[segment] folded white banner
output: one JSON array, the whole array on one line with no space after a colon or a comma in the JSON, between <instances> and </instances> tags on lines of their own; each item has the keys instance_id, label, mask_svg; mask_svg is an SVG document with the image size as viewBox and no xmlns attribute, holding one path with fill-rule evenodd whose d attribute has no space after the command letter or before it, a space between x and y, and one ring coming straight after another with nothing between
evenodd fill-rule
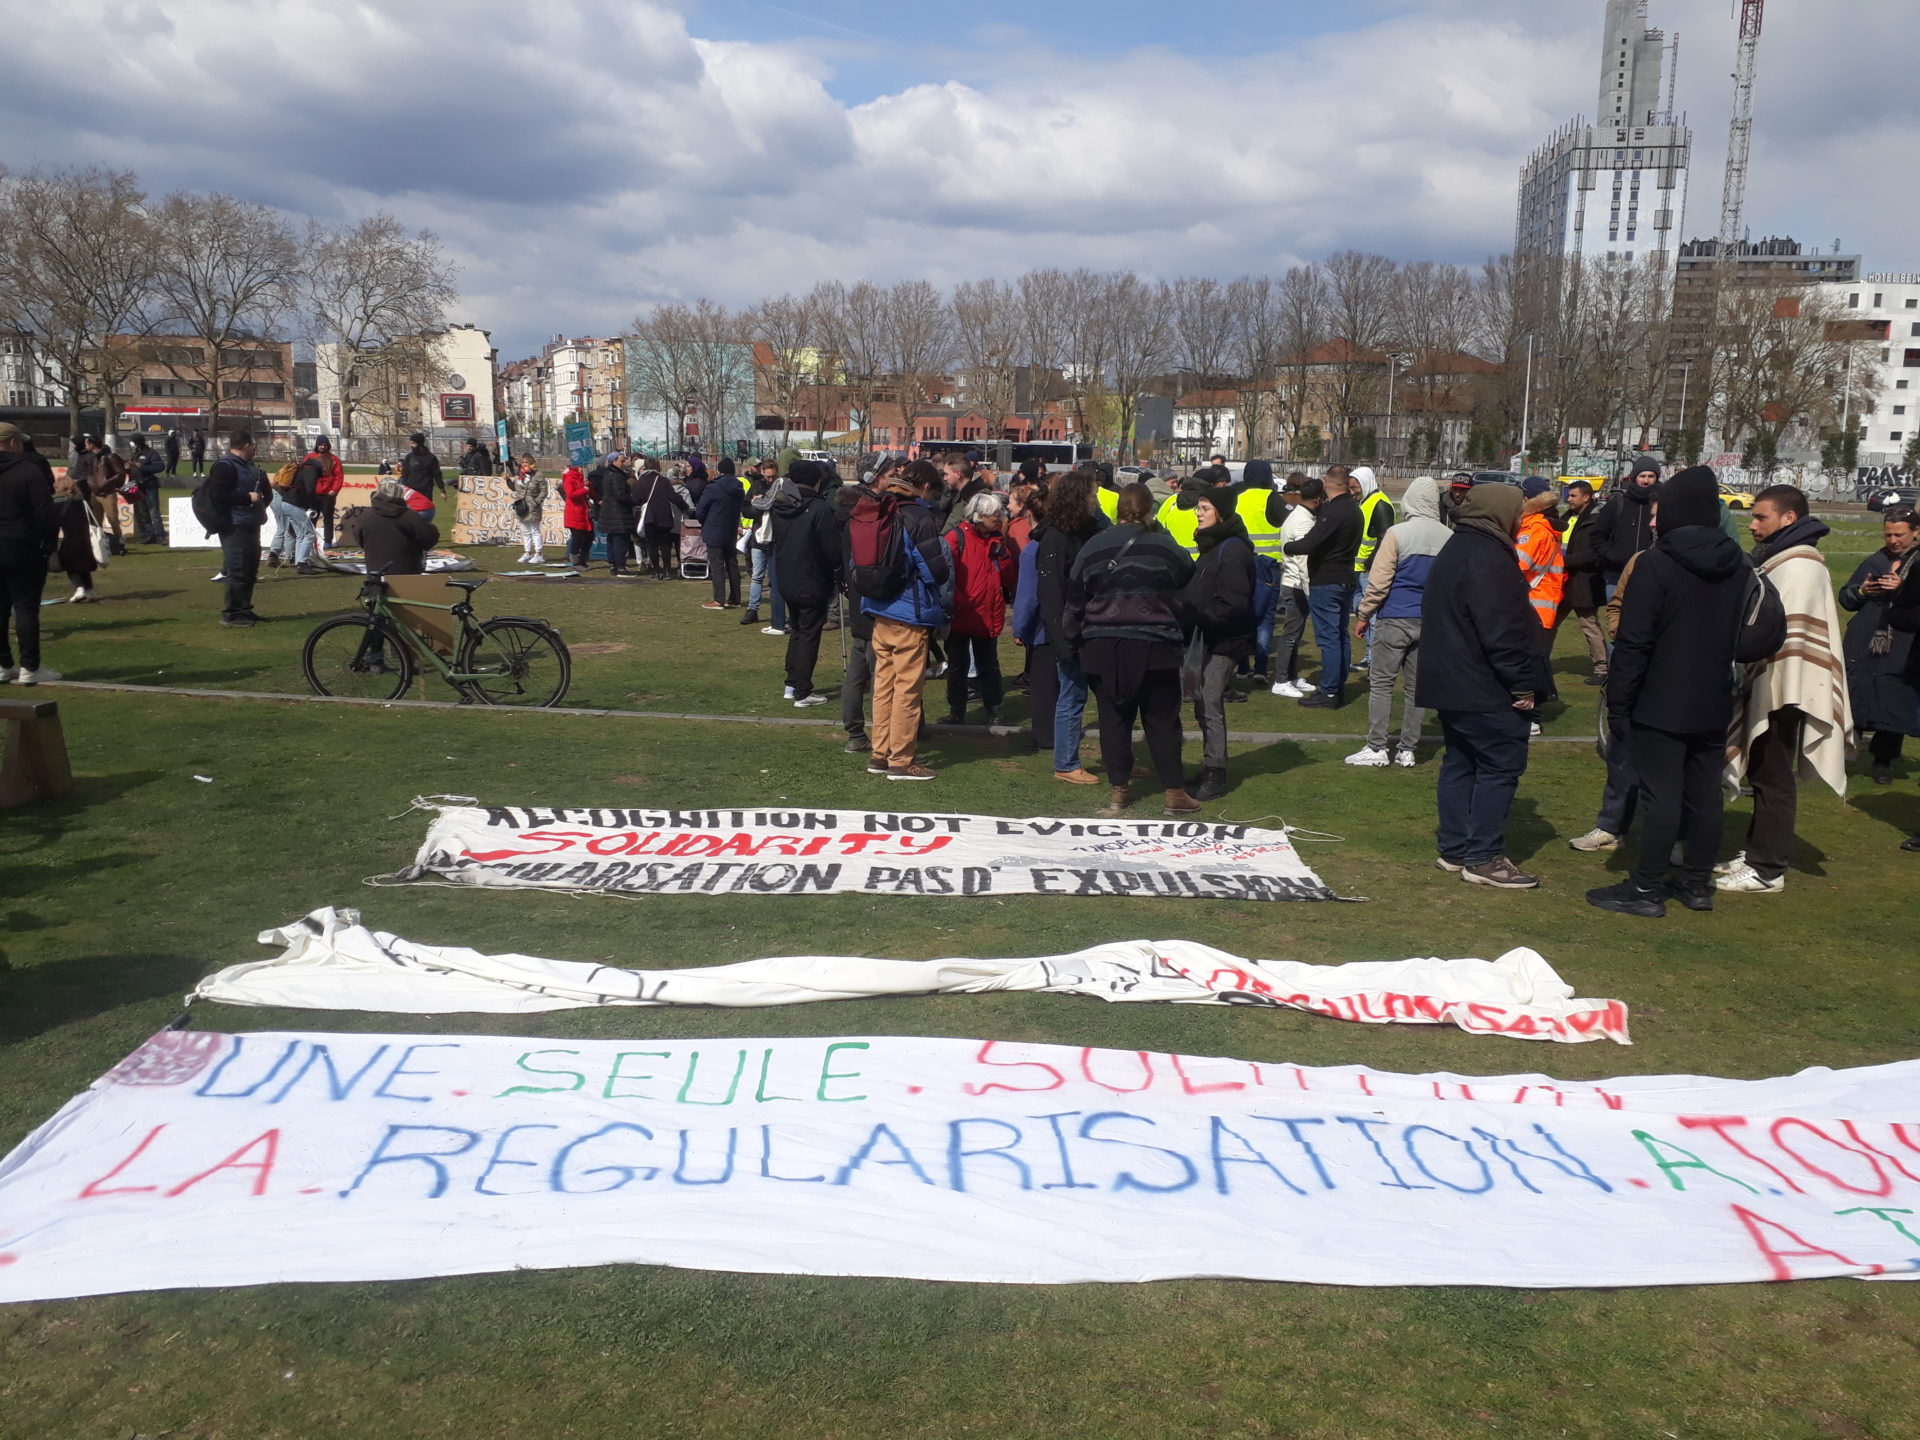
<instances>
[{"instance_id":1,"label":"folded white banner","mask_svg":"<svg viewBox=\"0 0 1920 1440\"><path fill-rule=\"evenodd\" d=\"M383 1279L612 1263L645 1263L725 1270L1045 1283L1221 1276L1347 1284L1611 1286L1920 1273L1920 1062L1751 1082L1668 1075L1568 1085L1537 1075L1467 1078L975 1040L885 1037L596 1041L457 1036L162 1032L0 1160L0 1301L169 1287Z\"/></svg>"},{"instance_id":2,"label":"folded white banner","mask_svg":"<svg viewBox=\"0 0 1920 1440\"><path fill-rule=\"evenodd\" d=\"M1629 1044L1627 1006L1615 999L1580 999L1535 950L1516 948L1495 960L1422 958L1325 966L1293 961L1251 960L1189 941L1123 941L1051 957L909 961L837 956L778 957L710 967L647 970L420 944L363 926L357 911L328 909L259 936L261 943L285 947L277 958L228 967L200 981L195 997L232 1004L424 1014L467 1012L524 1013L590 1006L689 1006L756 1007L885 996L1037 991L1122 1001L1285 1006L1352 1021L1451 1024L1473 1033L1574 1042L1604 1038Z\"/></svg>"},{"instance_id":3,"label":"folded white banner","mask_svg":"<svg viewBox=\"0 0 1920 1440\"><path fill-rule=\"evenodd\" d=\"M1198 821L1046 819L851 811L481 807L418 800L415 805L438 812L412 867L395 879L633 894L791 895L841 892L957 896L1038 894L1321 901L1337 897L1301 860L1286 831Z\"/></svg>"}]
</instances>

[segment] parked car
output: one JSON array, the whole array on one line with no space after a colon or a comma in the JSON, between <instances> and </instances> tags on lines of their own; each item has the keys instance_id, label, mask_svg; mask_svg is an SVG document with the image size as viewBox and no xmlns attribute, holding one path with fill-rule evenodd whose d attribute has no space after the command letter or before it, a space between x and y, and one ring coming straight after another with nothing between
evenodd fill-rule
<instances>
[{"instance_id":1,"label":"parked car","mask_svg":"<svg viewBox=\"0 0 1920 1440\"><path fill-rule=\"evenodd\" d=\"M1865 502L1870 510L1878 511L1920 507L1920 486L1912 485L1886 486L1882 485L1867 493Z\"/></svg>"},{"instance_id":2,"label":"parked car","mask_svg":"<svg viewBox=\"0 0 1920 1440\"><path fill-rule=\"evenodd\" d=\"M1507 471L1493 471L1484 470L1471 473L1472 484L1476 485L1495 483L1508 484L1516 487L1521 486L1524 476Z\"/></svg>"},{"instance_id":3,"label":"parked car","mask_svg":"<svg viewBox=\"0 0 1920 1440\"><path fill-rule=\"evenodd\" d=\"M1730 510L1744 511L1751 508L1753 497L1749 494L1732 490L1722 484L1719 493L1720 501Z\"/></svg>"}]
</instances>

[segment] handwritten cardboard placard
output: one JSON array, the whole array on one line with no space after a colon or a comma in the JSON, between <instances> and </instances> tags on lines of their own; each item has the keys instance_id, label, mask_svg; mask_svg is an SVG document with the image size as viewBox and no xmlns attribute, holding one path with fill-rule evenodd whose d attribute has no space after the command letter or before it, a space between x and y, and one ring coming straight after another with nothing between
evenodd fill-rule
<instances>
[{"instance_id":1,"label":"handwritten cardboard placard","mask_svg":"<svg viewBox=\"0 0 1920 1440\"><path fill-rule=\"evenodd\" d=\"M522 524L512 511L514 479L503 475L477 476L458 476L456 513L452 528L452 543L457 546L523 544ZM563 522L564 503L557 480L549 479L548 491L541 509L541 534L544 545L565 548L567 537Z\"/></svg>"},{"instance_id":2,"label":"handwritten cardboard placard","mask_svg":"<svg viewBox=\"0 0 1920 1440\"><path fill-rule=\"evenodd\" d=\"M807 895L839 892L959 896L1046 894L1281 901L1337 898L1298 856L1287 831L1191 820L1027 819L873 811L729 810L651 810L620 807L476 807L416 801L437 813L413 864L397 879L627 894Z\"/></svg>"},{"instance_id":3,"label":"handwritten cardboard placard","mask_svg":"<svg viewBox=\"0 0 1920 1440\"><path fill-rule=\"evenodd\" d=\"M167 1031L154 1037L0 1161L0 1302L160 1288L398 1278L615 1263L748 1271L1048 1284L1221 1276L1322 1283L1582 1287L1920 1275L1920 1062L1748 1082L1665 1075L1569 1085L1540 1076L1420 1076L1158 1053L943 1038L625 1040Z\"/></svg>"}]
</instances>

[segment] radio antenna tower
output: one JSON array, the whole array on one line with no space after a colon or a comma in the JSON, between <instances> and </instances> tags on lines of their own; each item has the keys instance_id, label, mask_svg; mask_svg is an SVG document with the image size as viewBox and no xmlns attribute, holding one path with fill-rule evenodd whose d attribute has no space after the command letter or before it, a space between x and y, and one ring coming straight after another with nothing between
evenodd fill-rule
<instances>
[{"instance_id":1,"label":"radio antenna tower","mask_svg":"<svg viewBox=\"0 0 1920 1440\"><path fill-rule=\"evenodd\" d=\"M1752 95L1756 71L1757 47L1762 28L1764 0L1734 0L1739 22L1739 37L1736 68L1732 76L1735 82L1734 106L1730 128L1719 242L1721 259L1729 257L1742 238L1744 202L1752 126Z\"/></svg>"}]
</instances>

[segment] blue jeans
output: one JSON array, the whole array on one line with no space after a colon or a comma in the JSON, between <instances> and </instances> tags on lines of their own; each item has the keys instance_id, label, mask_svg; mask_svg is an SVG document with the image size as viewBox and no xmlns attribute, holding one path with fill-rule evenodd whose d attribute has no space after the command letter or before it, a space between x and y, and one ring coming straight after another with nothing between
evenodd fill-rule
<instances>
[{"instance_id":1,"label":"blue jeans","mask_svg":"<svg viewBox=\"0 0 1920 1440\"><path fill-rule=\"evenodd\" d=\"M1321 658L1320 692L1338 699L1344 699L1346 678L1351 666L1351 641L1349 623L1355 587L1351 581L1309 585L1308 605Z\"/></svg>"},{"instance_id":2,"label":"blue jeans","mask_svg":"<svg viewBox=\"0 0 1920 1440\"><path fill-rule=\"evenodd\" d=\"M1504 830L1518 782L1528 763L1530 713L1508 708L1497 712L1438 711L1446 746L1437 781L1438 852L1443 858L1472 867L1498 858L1505 853Z\"/></svg>"},{"instance_id":3,"label":"blue jeans","mask_svg":"<svg viewBox=\"0 0 1920 1440\"><path fill-rule=\"evenodd\" d=\"M288 502L276 493L271 500L271 509L278 527L272 549L275 554L301 565L314 563L316 549L316 536L312 520L304 510Z\"/></svg>"},{"instance_id":4,"label":"blue jeans","mask_svg":"<svg viewBox=\"0 0 1920 1440\"><path fill-rule=\"evenodd\" d=\"M1088 697L1088 683L1084 672L1077 659L1058 659L1056 666L1059 682L1059 695L1055 710L1054 747L1054 765L1056 772L1063 773L1081 768L1079 756L1084 733L1084 720ZM1114 777L1113 784L1124 784L1127 777Z\"/></svg>"},{"instance_id":5,"label":"blue jeans","mask_svg":"<svg viewBox=\"0 0 1920 1440\"><path fill-rule=\"evenodd\" d=\"M787 618L786 606L774 582L774 557L772 552L755 546L750 552L751 568L747 602L748 610L758 610L764 590L771 598L771 626L785 630Z\"/></svg>"}]
</instances>

